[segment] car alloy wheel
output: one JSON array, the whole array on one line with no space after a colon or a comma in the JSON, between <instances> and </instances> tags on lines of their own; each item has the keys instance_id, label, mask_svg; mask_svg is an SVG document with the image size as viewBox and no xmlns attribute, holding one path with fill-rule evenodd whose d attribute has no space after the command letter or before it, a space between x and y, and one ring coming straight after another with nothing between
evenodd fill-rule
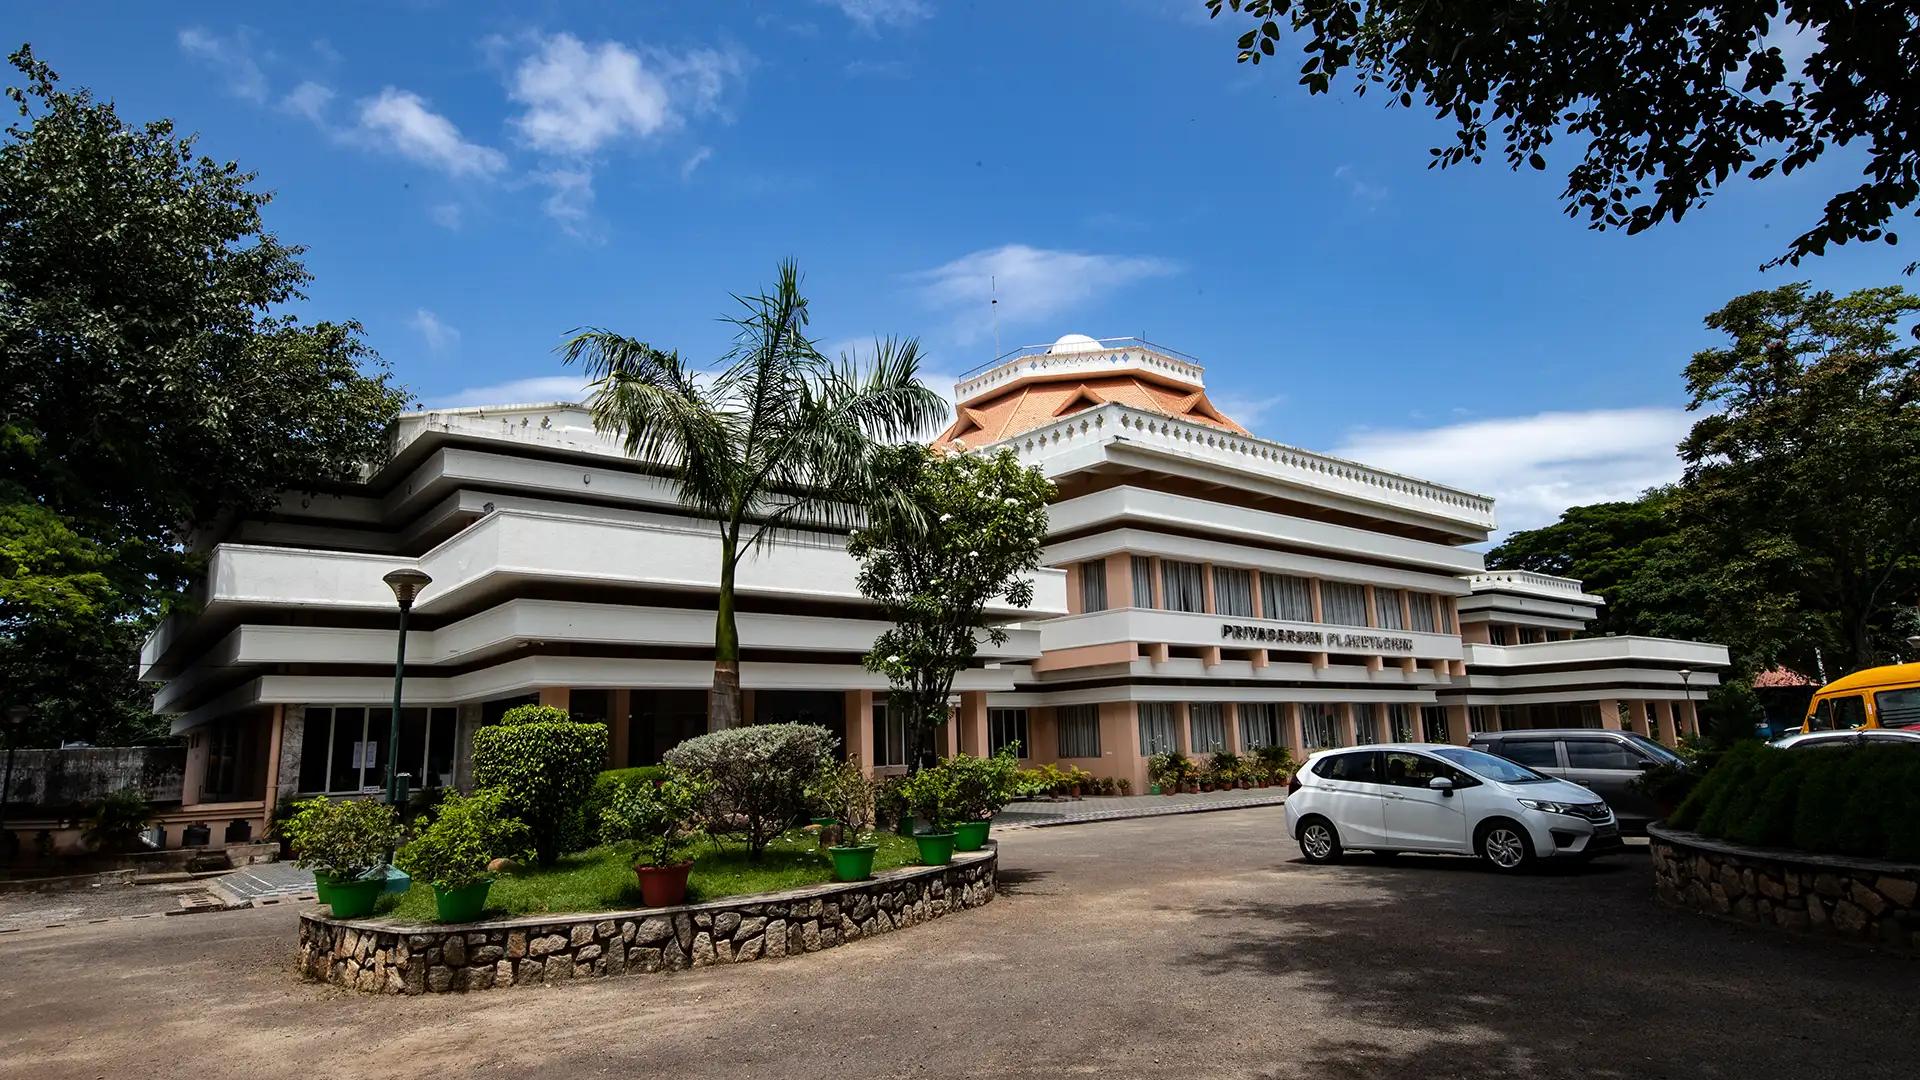
<instances>
[{"instance_id":1,"label":"car alloy wheel","mask_svg":"<svg viewBox=\"0 0 1920 1080\"><path fill-rule=\"evenodd\" d=\"M1505 825L1496 825L1485 834L1482 843L1483 854L1490 863L1503 870L1513 870L1519 868L1527 859L1526 841L1515 828Z\"/></svg>"},{"instance_id":2,"label":"car alloy wheel","mask_svg":"<svg viewBox=\"0 0 1920 1080\"><path fill-rule=\"evenodd\" d=\"M1300 846L1308 861L1316 863L1332 862L1339 858L1340 852L1339 842L1332 826L1324 821L1316 820L1310 822L1301 829L1299 836Z\"/></svg>"}]
</instances>

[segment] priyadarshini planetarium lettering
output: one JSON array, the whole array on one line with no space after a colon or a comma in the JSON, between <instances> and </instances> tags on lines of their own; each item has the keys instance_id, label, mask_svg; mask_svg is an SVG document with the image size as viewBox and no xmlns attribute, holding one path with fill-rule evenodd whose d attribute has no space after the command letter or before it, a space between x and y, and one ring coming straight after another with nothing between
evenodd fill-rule
<instances>
[{"instance_id":1,"label":"priyadarshini planetarium lettering","mask_svg":"<svg viewBox=\"0 0 1920 1080\"><path fill-rule=\"evenodd\" d=\"M1244 624L1222 623L1222 635L1225 640L1309 646L1324 650L1387 652L1411 652L1415 646L1412 638L1310 630Z\"/></svg>"}]
</instances>

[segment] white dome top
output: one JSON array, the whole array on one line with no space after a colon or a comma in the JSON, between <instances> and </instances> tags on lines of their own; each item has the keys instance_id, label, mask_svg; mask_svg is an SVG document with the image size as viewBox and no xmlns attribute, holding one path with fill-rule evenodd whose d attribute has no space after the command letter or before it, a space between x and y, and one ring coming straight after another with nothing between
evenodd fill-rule
<instances>
[{"instance_id":1,"label":"white dome top","mask_svg":"<svg viewBox=\"0 0 1920 1080\"><path fill-rule=\"evenodd\" d=\"M1104 347L1096 339L1082 334L1069 333L1058 338L1047 350L1048 355L1052 355L1101 351Z\"/></svg>"}]
</instances>

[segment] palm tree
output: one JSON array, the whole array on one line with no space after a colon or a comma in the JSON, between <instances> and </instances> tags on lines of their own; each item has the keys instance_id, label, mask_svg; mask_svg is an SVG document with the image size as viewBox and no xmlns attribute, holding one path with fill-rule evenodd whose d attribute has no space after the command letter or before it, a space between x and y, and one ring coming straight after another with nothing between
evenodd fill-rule
<instances>
[{"instance_id":1,"label":"palm tree","mask_svg":"<svg viewBox=\"0 0 1920 1080\"><path fill-rule=\"evenodd\" d=\"M581 362L592 379L589 403L597 428L623 432L626 452L643 461L672 469L682 504L720 524L721 548L709 730L740 724L739 638L735 615L735 572L740 561L787 531L809 526L848 527L858 523L861 506L899 494L876 490L878 447L935 431L947 412L943 400L917 380L921 354L916 339L877 341L875 358L863 373L851 357L829 361L806 335L808 308L795 262L782 262L772 291L751 297L734 297L744 311L727 319L738 331L718 373L696 372L676 354L601 328L576 329L562 348L567 364Z\"/></svg>"}]
</instances>

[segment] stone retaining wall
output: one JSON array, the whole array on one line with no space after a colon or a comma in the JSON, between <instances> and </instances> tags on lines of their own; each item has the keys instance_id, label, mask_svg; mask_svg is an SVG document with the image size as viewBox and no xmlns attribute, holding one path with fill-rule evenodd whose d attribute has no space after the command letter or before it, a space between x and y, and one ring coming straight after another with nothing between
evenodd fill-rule
<instances>
[{"instance_id":1,"label":"stone retaining wall","mask_svg":"<svg viewBox=\"0 0 1920 1080\"><path fill-rule=\"evenodd\" d=\"M1650 829L1656 895L1667 904L1746 923L1884 945L1905 953L1920 954L1920 866L1745 847L1657 826Z\"/></svg>"},{"instance_id":2,"label":"stone retaining wall","mask_svg":"<svg viewBox=\"0 0 1920 1080\"><path fill-rule=\"evenodd\" d=\"M406 924L374 919L338 920L312 912L300 916L298 967L304 977L371 993L422 994L552 984L578 978L657 972L764 959L820 950L909 926L993 900L997 853L957 854L952 865L887 871L866 882L825 885L686 906L565 916L539 916L448 926Z\"/></svg>"}]
</instances>

